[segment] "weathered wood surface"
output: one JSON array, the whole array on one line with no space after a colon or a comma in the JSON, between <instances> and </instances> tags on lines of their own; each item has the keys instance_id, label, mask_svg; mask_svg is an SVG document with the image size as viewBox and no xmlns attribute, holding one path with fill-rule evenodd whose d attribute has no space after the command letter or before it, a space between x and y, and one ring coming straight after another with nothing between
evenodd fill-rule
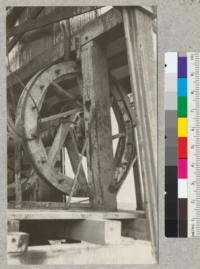
<instances>
[{"instance_id":1,"label":"weathered wood surface","mask_svg":"<svg viewBox=\"0 0 200 269\"><path fill-rule=\"evenodd\" d=\"M26 22L20 25L9 28L8 27L7 33L7 37L11 37L12 36L21 34L38 28L43 27L56 22L71 18L72 17L100 8L100 6L86 7L73 7L67 6L69 7L56 7L52 12L47 15L45 15L40 18L33 20L32 18Z\"/></svg>"},{"instance_id":2,"label":"weathered wood surface","mask_svg":"<svg viewBox=\"0 0 200 269\"><path fill-rule=\"evenodd\" d=\"M100 219L128 219L143 218L144 216L144 212L142 211L113 211L109 212L103 211L93 211L89 209L84 208L83 210L77 209L59 209L54 209L50 210L46 209L8 209L8 214L7 212L8 220L60 220L81 219L95 219L93 218Z\"/></svg>"},{"instance_id":3,"label":"weathered wood surface","mask_svg":"<svg viewBox=\"0 0 200 269\"><path fill-rule=\"evenodd\" d=\"M29 234L21 232L9 232L7 235L7 252L9 253L18 254L18 255L26 252L28 246L29 238Z\"/></svg>"},{"instance_id":4,"label":"weathered wood surface","mask_svg":"<svg viewBox=\"0 0 200 269\"><path fill-rule=\"evenodd\" d=\"M20 221L18 220L9 220L8 223L7 228L7 232L18 232L20 228Z\"/></svg>"},{"instance_id":5,"label":"weathered wood surface","mask_svg":"<svg viewBox=\"0 0 200 269\"><path fill-rule=\"evenodd\" d=\"M28 79L40 70L47 66L56 62L64 58L65 45L62 39L61 41L52 47L46 50L37 56L33 59L27 64L23 66L16 71L15 72L16 76L9 74L7 78L7 84L8 88L15 85L19 83L17 76L23 81ZM118 25L122 23L122 19L121 15L119 11L114 9L110 11L95 19L92 24L89 24L84 27L84 30L79 31L76 36L72 36L71 45L71 51L75 51L76 47L77 37L84 43L79 42L81 46L93 38L96 38ZM90 33L92 25L94 25L94 30ZM87 40L85 41L87 34L89 35ZM112 23L109 23L111 19ZM80 38L79 36L83 36Z\"/></svg>"},{"instance_id":6,"label":"weathered wood surface","mask_svg":"<svg viewBox=\"0 0 200 269\"><path fill-rule=\"evenodd\" d=\"M82 47L81 54L82 65L83 83L84 114L85 122L85 129L86 137L89 137L89 144L87 152L88 160L88 180L91 191L91 201L95 208L104 208L104 210L115 210L117 206L116 201L116 193L112 193L109 189L110 185L115 185L114 178L114 164L112 146L111 120L110 115L110 96L108 72L105 53L101 48L97 42L91 41Z\"/></svg>"},{"instance_id":7,"label":"weathered wood surface","mask_svg":"<svg viewBox=\"0 0 200 269\"><path fill-rule=\"evenodd\" d=\"M121 236L121 222L119 221L108 220L96 219L88 220L90 219L86 219L79 221L81 220L74 221L70 223L66 223L66 227L64 232L63 233L64 238L68 238L78 240L84 241L96 244L120 244Z\"/></svg>"},{"instance_id":8,"label":"weathered wood surface","mask_svg":"<svg viewBox=\"0 0 200 269\"><path fill-rule=\"evenodd\" d=\"M19 208L21 206L22 198L21 181L21 153L22 147L21 149L21 144L17 141L15 145L14 146L14 171L15 189L15 198L16 204Z\"/></svg>"},{"instance_id":9,"label":"weathered wood surface","mask_svg":"<svg viewBox=\"0 0 200 269\"><path fill-rule=\"evenodd\" d=\"M29 247L28 252L24 255L19 257L8 255L8 264L15 264L13 265L22 264L63 264L68 264L73 265L77 264L81 265L96 264L102 265L103 264L131 264L129 265L138 264L155 264L156 262L152 254L151 242L148 242L139 240L135 240L128 238L121 238L121 244L111 245L106 245L102 246L84 242L77 244L65 244L59 245L41 246Z\"/></svg>"},{"instance_id":10,"label":"weathered wood surface","mask_svg":"<svg viewBox=\"0 0 200 269\"><path fill-rule=\"evenodd\" d=\"M149 240L148 226L147 219L145 218L139 218L141 219L129 220L123 220L122 223L122 236L124 236L132 238L138 240Z\"/></svg>"},{"instance_id":11,"label":"weathered wood surface","mask_svg":"<svg viewBox=\"0 0 200 269\"><path fill-rule=\"evenodd\" d=\"M155 253L157 256L157 235L158 231L157 200L157 187L156 166L155 157L157 137L152 135L156 132L157 128L155 124L157 115L155 112L157 108L156 99L157 101L156 95L157 89L155 81L156 75L155 69L156 67L155 59L153 59L152 32L151 25L152 27L152 19L144 13L137 9L133 8L123 8L124 25L127 45L130 75L132 91L135 99L137 117L138 121L137 127L141 158L142 165L142 170L144 182L145 203L145 207L147 215L150 233L150 237L154 248ZM155 107L153 112L152 107Z\"/></svg>"}]
</instances>

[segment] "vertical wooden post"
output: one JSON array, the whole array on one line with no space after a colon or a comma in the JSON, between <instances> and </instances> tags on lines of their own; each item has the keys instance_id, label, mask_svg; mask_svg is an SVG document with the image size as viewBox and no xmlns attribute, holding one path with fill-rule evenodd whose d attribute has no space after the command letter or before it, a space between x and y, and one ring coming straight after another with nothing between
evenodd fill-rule
<instances>
[{"instance_id":1,"label":"vertical wooden post","mask_svg":"<svg viewBox=\"0 0 200 269\"><path fill-rule=\"evenodd\" d=\"M21 207L22 198L21 181L21 143L17 142L16 143L14 149L14 156L15 162L14 166L15 174L15 202L17 207Z\"/></svg>"},{"instance_id":2,"label":"vertical wooden post","mask_svg":"<svg viewBox=\"0 0 200 269\"><path fill-rule=\"evenodd\" d=\"M152 37L152 19L151 17L135 7L130 8L123 8L123 17L126 40L128 56L128 60L130 75L131 85L135 100L137 120L137 126L139 150L141 155L142 169L144 183L145 205L149 225L150 239L151 239L155 256L157 256L158 233L157 202L157 187L156 166L157 130L156 121L157 114L156 81L156 70L155 72L156 65L154 55Z\"/></svg>"},{"instance_id":3,"label":"vertical wooden post","mask_svg":"<svg viewBox=\"0 0 200 269\"><path fill-rule=\"evenodd\" d=\"M116 194L111 192L110 185L114 185L114 167L112 145L111 119L110 116L110 101L109 82L107 65L105 53L96 41L91 41L82 47L81 52L82 69L83 79L83 89L84 111L85 126L86 132L86 137L89 137L89 145L87 150L88 168L88 179L91 192L91 201L94 207L97 208L107 210L116 210Z\"/></svg>"}]
</instances>

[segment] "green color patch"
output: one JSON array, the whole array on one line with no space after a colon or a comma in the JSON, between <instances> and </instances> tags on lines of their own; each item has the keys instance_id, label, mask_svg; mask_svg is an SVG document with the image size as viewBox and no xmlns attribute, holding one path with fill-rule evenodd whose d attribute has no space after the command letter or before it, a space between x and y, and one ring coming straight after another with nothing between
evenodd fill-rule
<instances>
[{"instance_id":1,"label":"green color patch","mask_svg":"<svg viewBox=\"0 0 200 269\"><path fill-rule=\"evenodd\" d=\"M187 117L187 96L179 96L178 99L178 117Z\"/></svg>"}]
</instances>

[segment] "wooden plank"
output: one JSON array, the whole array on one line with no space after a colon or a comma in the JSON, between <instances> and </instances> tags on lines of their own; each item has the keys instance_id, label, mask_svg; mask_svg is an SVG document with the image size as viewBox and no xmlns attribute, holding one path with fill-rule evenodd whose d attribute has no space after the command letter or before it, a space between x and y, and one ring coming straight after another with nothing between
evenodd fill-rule
<instances>
[{"instance_id":1,"label":"wooden plank","mask_svg":"<svg viewBox=\"0 0 200 269\"><path fill-rule=\"evenodd\" d=\"M120 244L121 234L121 222L119 221L108 220L96 219L85 219L87 220L75 221L71 222L73 223L68 223L66 226L65 233L62 234L67 238L84 241L96 244Z\"/></svg>"},{"instance_id":2,"label":"wooden plank","mask_svg":"<svg viewBox=\"0 0 200 269\"><path fill-rule=\"evenodd\" d=\"M10 255L8 257L8 264L18 265L21 264L44 264L56 265L61 264L80 265L97 264L101 266L103 264L107 264L109 268L111 264L129 264L132 268L134 264L142 264L140 265L149 264L154 264L156 263L155 259L152 254L151 243L146 241L138 240L134 240L130 238L126 238L122 237L121 244L111 245L97 245L85 242L74 244L47 245L43 246L30 246L27 253L22 256L20 255L16 256Z\"/></svg>"},{"instance_id":3,"label":"wooden plank","mask_svg":"<svg viewBox=\"0 0 200 269\"><path fill-rule=\"evenodd\" d=\"M21 207L22 198L21 181L21 144L17 141L14 146L14 162L15 180L15 199L16 205L17 207Z\"/></svg>"},{"instance_id":4,"label":"wooden plank","mask_svg":"<svg viewBox=\"0 0 200 269\"><path fill-rule=\"evenodd\" d=\"M76 109L72 109L65 112L60 113L46 117L41 119L41 123L40 121L41 127L46 128L45 124L49 122L57 123L60 121L58 120L64 119L71 115L76 113L81 112L82 109L80 108L74 108Z\"/></svg>"},{"instance_id":5,"label":"wooden plank","mask_svg":"<svg viewBox=\"0 0 200 269\"><path fill-rule=\"evenodd\" d=\"M71 18L72 17L100 8L99 6L87 7L73 7L67 6L69 7L58 7L53 11L50 14L42 16L42 17L35 20L29 20L22 24L21 25L9 28L7 32L7 37L11 37L12 36L21 34L30 31L37 29L62 20Z\"/></svg>"},{"instance_id":6,"label":"wooden plank","mask_svg":"<svg viewBox=\"0 0 200 269\"><path fill-rule=\"evenodd\" d=\"M112 145L111 123L110 114L110 100L109 85L107 63L105 53L96 42L91 41L82 47L81 55L82 63L83 85L84 112L86 136L89 136L89 145L87 150L88 170L88 179L91 192L91 201L95 208L102 208L105 210L115 210L117 206L116 201L116 194L110 191L109 187L115 183L114 176L114 167Z\"/></svg>"},{"instance_id":7,"label":"wooden plank","mask_svg":"<svg viewBox=\"0 0 200 269\"><path fill-rule=\"evenodd\" d=\"M156 94L155 73L156 64L153 60L152 31L152 20L148 15L133 7L131 8L123 8L123 15L128 55L128 61L130 73L131 84L133 95L134 95L137 114L139 124L137 126L139 151L141 155L141 163L146 165L142 165L142 174L145 197L145 207L147 215L150 234L150 238L152 242L155 256L157 256L158 223L157 210L157 193L156 180L157 182L156 173L155 160L153 152L153 143L156 144L157 138L153 140L151 134L152 128L157 128L154 124L156 113L152 113L151 109L153 99L154 101L155 110L157 108L155 94ZM154 92L154 96L149 97L149 92L150 88Z\"/></svg>"},{"instance_id":8,"label":"wooden plank","mask_svg":"<svg viewBox=\"0 0 200 269\"><path fill-rule=\"evenodd\" d=\"M52 202L44 201L37 201L32 200L28 201L22 201L21 206L21 208L26 209L43 209L41 210L48 209L50 210L55 209L67 209L66 202L50 201ZM91 208L91 205L90 205L88 200L85 198L81 199L80 197L80 201L74 202L71 203L71 208L75 210L85 208ZM9 209L17 209L17 208L14 201L9 201L8 206ZM54 198L55 196L55 190L54 192Z\"/></svg>"},{"instance_id":9,"label":"wooden plank","mask_svg":"<svg viewBox=\"0 0 200 269\"><path fill-rule=\"evenodd\" d=\"M62 148L67 136L68 132L69 132L71 123L67 122L65 123L61 123L59 127L58 128L57 132L51 147L48 153L48 159L49 163L53 168L54 166L56 161L60 153L61 149Z\"/></svg>"},{"instance_id":10,"label":"wooden plank","mask_svg":"<svg viewBox=\"0 0 200 269\"><path fill-rule=\"evenodd\" d=\"M7 217L8 215L8 220L66 220L75 219L73 220L80 219L129 219L142 218L146 215L144 215L144 211L113 211L109 212L103 211L92 211L91 209L87 209L85 208L84 210L76 209L69 209L50 209L52 210L46 209L8 209Z\"/></svg>"}]
</instances>

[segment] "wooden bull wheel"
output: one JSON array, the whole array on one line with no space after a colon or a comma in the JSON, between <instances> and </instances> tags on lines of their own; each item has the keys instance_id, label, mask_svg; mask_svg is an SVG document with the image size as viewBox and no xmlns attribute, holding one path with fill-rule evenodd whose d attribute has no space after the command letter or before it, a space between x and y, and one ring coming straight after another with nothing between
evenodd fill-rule
<instances>
[{"instance_id":1,"label":"wooden bull wheel","mask_svg":"<svg viewBox=\"0 0 200 269\"><path fill-rule=\"evenodd\" d=\"M81 85L80 72L75 62L62 62L54 65L36 74L29 82L23 91L18 103L16 114L16 121L15 125L17 133L21 134L23 147L30 159L33 167L33 174L27 179L22 179L22 191L25 192L31 187L39 175L49 186L62 193L69 195L73 186L74 179L55 170L55 163L62 147L66 146L68 151L74 151L73 158L77 158L77 160L71 160L73 169L76 174L80 157L79 154L82 150L85 139L84 134L84 126L83 111L81 99ZM116 80L110 77L110 91L112 103L111 105L118 125L119 133L113 136L113 139L118 138L117 148L114 157L116 185L109 188L117 192L124 181L136 155L134 131L134 121L133 112L127 96ZM42 108L47 98L47 92L52 86L59 96L69 100L71 107L60 104L60 111L54 115L48 115L44 118L41 118ZM79 167L78 186L74 192L73 196L88 196L89 189L86 177L84 173L83 167ZM70 79L75 79L78 86L80 99L74 98L74 96L62 87L60 83L65 80L66 84ZM11 197L14 193L14 183L8 184L8 195ZM59 106L59 103L54 102Z\"/></svg>"}]
</instances>

